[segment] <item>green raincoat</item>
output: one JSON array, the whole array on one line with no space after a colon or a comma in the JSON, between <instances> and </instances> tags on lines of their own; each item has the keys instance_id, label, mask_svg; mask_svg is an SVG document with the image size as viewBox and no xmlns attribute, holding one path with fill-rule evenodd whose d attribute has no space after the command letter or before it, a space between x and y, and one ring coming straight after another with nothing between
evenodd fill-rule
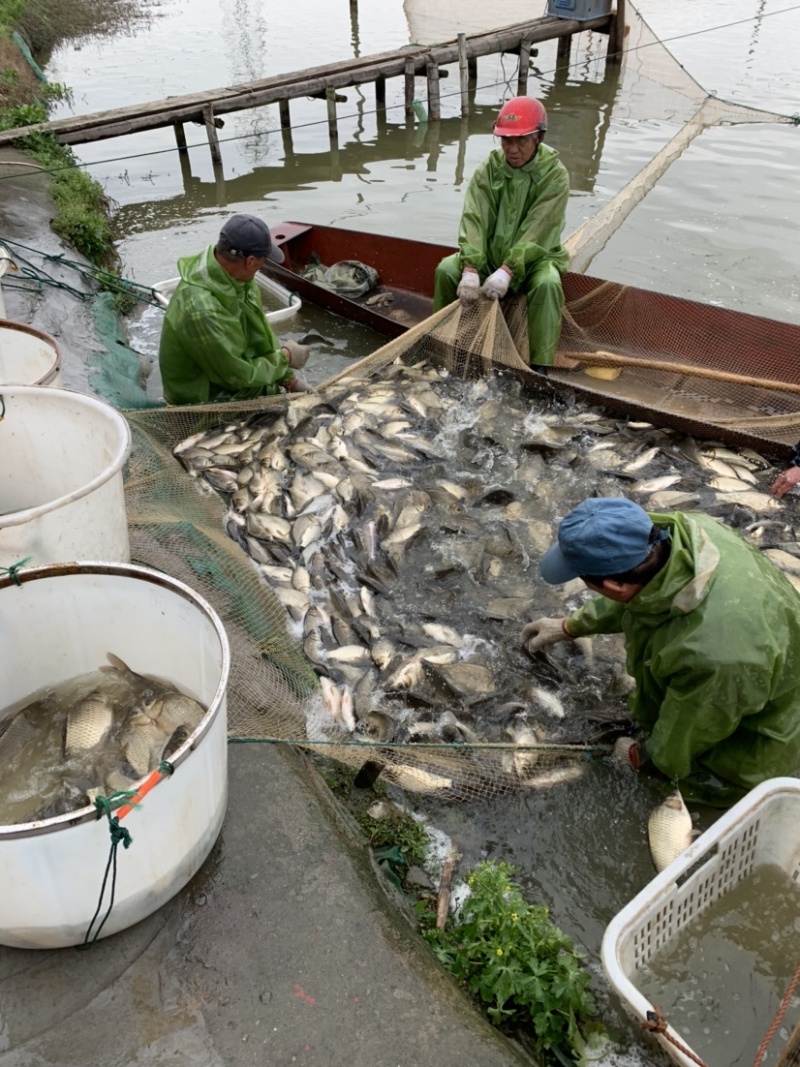
<instances>
[{"instance_id":1,"label":"green raincoat","mask_svg":"<svg viewBox=\"0 0 800 1067\"><path fill-rule=\"evenodd\" d=\"M295 377L278 340L265 317L256 281L240 282L230 277L216 261L213 244L202 253L180 259L178 265L181 280L166 310L159 350L159 360L165 398L169 404L196 404L235 397L246 398L277 393L281 384Z\"/></svg>"},{"instance_id":2,"label":"green raincoat","mask_svg":"<svg viewBox=\"0 0 800 1067\"><path fill-rule=\"evenodd\" d=\"M679 780L710 771L716 778L746 790L771 777L800 772L800 597L781 571L729 528L700 513L650 516L654 523L669 527L672 543L670 558L662 571L625 605L599 596L568 618L569 630L577 636L621 632L625 635L628 671L637 683L629 700L632 714L650 733L644 748L655 766L669 778Z\"/></svg>"},{"instance_id":3,"label":"green raincoat","mask_svg":"<svg viewBox=\"0 0 800 1067\"><path fill-rule=\"evenodd\" d=\"M569 257L561 242L569 193L569 177L555 150L542 143L532 160L520 168L510 167L499 149L493 150L475 172L468 186L461 219L458 243L463 265L475 266L482 279L504 264L514 272L509 291L519 292L528 268L543 262L551 262L563 273L567 268Z\"/></svg>"}]
</instances>

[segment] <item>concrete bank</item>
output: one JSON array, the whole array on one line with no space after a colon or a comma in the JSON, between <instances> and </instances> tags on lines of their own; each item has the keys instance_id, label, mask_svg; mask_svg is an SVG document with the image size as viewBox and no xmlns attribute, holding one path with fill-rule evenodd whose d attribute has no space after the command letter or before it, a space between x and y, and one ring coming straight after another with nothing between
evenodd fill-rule
<instances>
[{"instance_id":1,"label":"concrete bank","mask_svg":"<svg viewBox=\"0 0 800 1067\"><path fill-rule=\"evenodd\" d=\"M229 746L230 800L221 838L193 883L153 917L89 949L34 952L0 948L0 1067L162 1067L318 1064L327 1067L504 1067L531 1061L496 1032L437 963L381 883L370 862L367 848L350 833L347 821L309 761L301 753L258 744ZM104 351L91 306L63 290L47 286L37 293L4 292L7 315L50 332L62 345L65 386L89 390L88 357ZM54 255L77 259L48 228L52 211L44 177L3 165L26 157L6 151L0 157L0 175L11 173L0 200L0 235ZM128 822L134 844L117 858L120 864L136 862L136 815ZM50 261L48 272L74 286L74 275Z\"/></svg>"}]
</instances>

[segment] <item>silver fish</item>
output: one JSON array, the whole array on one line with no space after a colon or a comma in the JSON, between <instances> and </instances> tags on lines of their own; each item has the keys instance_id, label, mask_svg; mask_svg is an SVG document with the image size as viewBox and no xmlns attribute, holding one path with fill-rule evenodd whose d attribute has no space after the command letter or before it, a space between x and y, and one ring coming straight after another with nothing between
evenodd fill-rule
<instances>
[{"instance_id":1,"label":"silver fish","mask_svg":"<svg viewBox=\"0 0 800 1067\"><path fill-rule=\"evenodd\" d=\"M64 738L64 755L68 757L80 751L94 748L100 744L112 728L114 720L114 709L108 697L102 693L94 692L78 703L76 707L70 710L66 718Z\"/></svg>"},{"instance_id":2,"label":"silver fish","mask_svg":"<svg viewBox=\"0 0 800 1067\"><path fill-rule=\"evenodd\" d=\"M691 844L693 836L692 818L686 807L680 790L676 790L651 812L648 821L648 839L652 859L657 871L661 872Z\"/></svg>"}]
</instances>

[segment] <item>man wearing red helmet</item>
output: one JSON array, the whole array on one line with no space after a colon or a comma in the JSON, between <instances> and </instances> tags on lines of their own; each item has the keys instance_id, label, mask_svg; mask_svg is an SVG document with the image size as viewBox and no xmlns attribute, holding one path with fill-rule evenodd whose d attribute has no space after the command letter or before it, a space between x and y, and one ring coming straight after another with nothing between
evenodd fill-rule
<instances>
[{"instance_id":1,"label":"man wearing red helmet","mask_svg":"<svg viewBox=\"0 0 800 1067\"><path fill-rule=\"evenodd\" d=\"M569 191L569 176L556 151L542 144L547 125L546 111L540 102L530 97L516 97L505 103L499 114L493 131L501 143L477 169L468 186L459 229L459 252L442 260L435 272L434 310L439 310L458 297L464 307L476 302L481 295L496 300L510 294L525 293L527 298L530 363L540 367L552 366L560 335L563 294L561 276L568 266L568 255L561 242Z\"/></svg>"}]
</instances>

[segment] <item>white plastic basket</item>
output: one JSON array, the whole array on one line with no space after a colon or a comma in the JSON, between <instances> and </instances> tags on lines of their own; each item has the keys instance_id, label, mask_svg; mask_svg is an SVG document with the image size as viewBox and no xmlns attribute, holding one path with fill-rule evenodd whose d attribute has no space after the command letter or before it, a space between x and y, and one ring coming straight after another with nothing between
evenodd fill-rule
<instances>
[{"instance_id":1,"label":"white plastic basket","mask_svg":"<svg viewBox=\"0 0 800 1067\"><path fill-rule=\"evenodd\" d=\"M602 964L610 984L633 1014L644 1022L653 1006L634 985L637 973L667 943L730 890L759 867L770 864L779 866L793 881L800 881L800 779L774 778L757 786L723 816L641 891L609 924L602 939ZM664 1049L682 1067L697 1066L662 1035L655 1035ZM669 1025L666 1032L687 1047L687 1042Z\"/></svg>"},{"instance_id":2,"label":"white plastic basket","mask_svg":"<svg viewBox=\"0 0 800 1067\"><path fill-rule=\"evenodd\" d=\"M295 316L302 306L301 298L297 293L291 292L279 283L263 274L257 273L255 280L262 293L262 300L265 295L277 301L284 306L274 310L265 311L265 316L272 325L285 321ZM153 296L161 307L165 309L180 280L179 276L156 283L152 288Z\"/></svg>"}]
</instances>

